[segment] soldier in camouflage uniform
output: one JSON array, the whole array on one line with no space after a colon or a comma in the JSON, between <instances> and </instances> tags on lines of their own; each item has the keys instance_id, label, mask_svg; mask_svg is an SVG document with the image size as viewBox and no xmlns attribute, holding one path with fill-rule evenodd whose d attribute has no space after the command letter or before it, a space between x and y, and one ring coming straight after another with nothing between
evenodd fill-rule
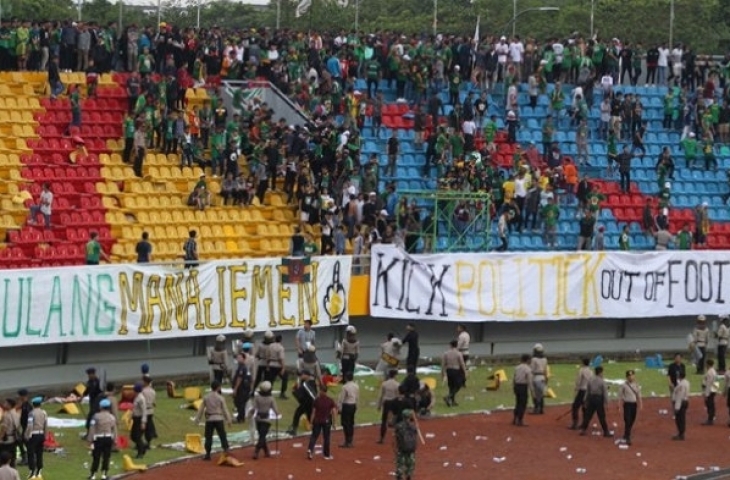
<instances>
[{"instance_id":1,"label":"soldier in camouflage uniform","mask_svg":"<svg viewBox=\"0 0 730 480\"><path fill-rule=\"evenodd\" d=\"M416 458L415 454L417 445L418 428L415 422L415 414L413 410L407 409L402 412L402 421L397 424L395 428L396 458L396 480L411 480L416 466Z\"/></svg>"}]
</instances>

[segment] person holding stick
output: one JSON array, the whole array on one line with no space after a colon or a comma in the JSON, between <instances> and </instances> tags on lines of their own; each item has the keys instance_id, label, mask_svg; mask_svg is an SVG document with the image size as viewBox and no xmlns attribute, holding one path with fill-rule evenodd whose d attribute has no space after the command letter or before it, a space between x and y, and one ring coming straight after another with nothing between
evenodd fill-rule
<instances>
[{"instance_id":1,"label":"person holding stick","mask_svg":"<svg viewBox=\"0 0 730 480\"><path fill-rule=\"evenodd\" d=\"M415 454L417 447L417 437L424 446L425 441L421 433L414 410L407 409L402 412L403 419L395 427L394 443L396 470L396 480L411 480L416 466L416 458Z\"/></svg>"},{"instance_id":2,"label":"person holding stick","mask_svg":"<svg viewBox=\"0 0 730 480\"><path fill-rule=\"evenodd\" d=\"M636 420L638 410L641 409L642 403L640 391L640 387L636 381L634 369L626 371L626 380L621 386L619 390L619 414L623 411L624 427L623 443L627 445L631 445L631 435L633 426Z\"/></svg>"},{"instance_id":3,"label":"person holding stick","mask_svg":"<svg viewBox=\"0 0 730 480\"><path fill-rule=\"evenodd\" d=\"M594 414L597 414L600 424L602 428L604 437L612 437L612 434L609 430L606 420L605 409L608 403L608 391L607 386L603 378L603 367L597 366L594 371L594 375L588 382L586 393L586 412L584 416L580 431L581 436L587 435L587 429Z\"/></svg>"}]
</instances>

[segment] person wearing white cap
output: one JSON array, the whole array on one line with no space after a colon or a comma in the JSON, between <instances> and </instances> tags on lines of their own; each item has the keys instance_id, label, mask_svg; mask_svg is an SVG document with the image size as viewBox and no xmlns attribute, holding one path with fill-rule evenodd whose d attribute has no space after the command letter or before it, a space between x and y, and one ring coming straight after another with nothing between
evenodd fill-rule
<instances>
[{"instance_id":1,"label":"person wearing white cap","mask_svg":"<svg viewBox=\"0 0 730 480\"><path fill-rule=\"evenodd\" d=\"M259 385L258 394L254 397L249 414L255 419L257 434L257 440L254 451L253 460L258 459L259 453L262 449L266 458L270 457L271 453L267 444L267 436L271 426L271 418L272 414L278 419L279 411L276 402L271 393L272 386L270 382L264 381Z\"/></svg>"},{"instance_id":2,"label":"person wearing white cap","mask_svg":"<svg viewBox=\"0 0 730 480\"><path fill-rule=\"evenodd\" d=\"M215 346L208 350L208 363L210 366L212 373L212 379L222 384L223 382L224 376L229 376L228 367L228 353L225 346L226 338L224 335L218 335L215 339Z\"/></svg>"},{"instance_id":3,"label":"person wearing white cap","mask_svg":"<svg viewBox=\"0 0 730 480\"><path fill-rule=\"evenodd\" d=\"M695 353L695 362L697 370L696 374L703 374L706 358L706 350L709 340L709 331L707 327L705 315L699 315L697 318L695 327L692 334L692 347Z\"/></svg>"},{"instance_id":4,"label":"person wearing white cap","mask_svg":"<svg viewBox=\"0 0 730 480\"><path fill-rule=\"evenodd\" d=\"M357 336L357 329L352 325L348 325L345 332L345 337L340 346L339 353L341 364L341 373L344 375L349 372L354 373L355 367L359 354L359 349L360 345Z\"/></svg>"},{"instance_id":5,"label":"person wearing white cap","mask_svg":"<svg viewBox=\"0 0 730 480\"><path fill-rule=\"evenodd\" d=\"M536 343L533 347L533 353L530 365L532 376L533 414L544 414L544 396L547 389L548 379L548 361L544 354L544 348L542 344Z\"/></svg>"},{"instance_id":6,"label":"person wearing white cap","mask_svg":"<svg viewBox=\"0 0 730 480\"><path fill-rule=\"evenodd\" d=\"M305 320L301 329L297 331L295 338L295 344L299 361L297 365L298 370L302 369L300 363L305 350L311 346L316 344L316 332L312 329L312 320Z\"/></svg>"},{"instance_id":7,"label":"person wearing white cap","mask_svg":"<svg viewBox=\"0 0 730 480\"><path fill-rule=\"evenodd\" d=\"M717 352L718 370L718 374L724 375L726 371L726 357L728 345L730 342L730 316L726 314L719 316L720 324L715 333L718 340Z\"/></svg>"}]
</instances>

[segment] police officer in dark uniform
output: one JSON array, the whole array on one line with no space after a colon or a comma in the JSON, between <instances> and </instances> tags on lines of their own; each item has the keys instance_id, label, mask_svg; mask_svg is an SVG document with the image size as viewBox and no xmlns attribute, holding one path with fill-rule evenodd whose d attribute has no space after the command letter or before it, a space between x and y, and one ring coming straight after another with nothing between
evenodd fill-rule
<instances>
[{"instance_id":1,"label":"police officer in dark uniform","mask_svg":"<svg viewBox=\"0 0 730 480\"><path fill-rule=\"evenodd\" d=\"M246 404L249 400L251 389L251 376L246 363L246 354L242 352L236 355L236 368L233 379L233 388L234 404L237 410L236 421L241 424L245 421L246 413Z\"/></svg>"},{"instance_id":2,"label":"police officer in dark uniform","mask_svg":"<svg viewBox=\"0 0 730 480\"><path fill-rule=\"evenodd\" d=\"M21 457L17 465L27 465L28 462L26 450L25 433L28 427L28 423L29 415L33 408L29 401L28 397L29 393L27 389L24 388L17 391L18 397L17 403L20 407L20 431L16 440L17 442L17 447L20 452Z\"/></svg>"},{"instance_id":3,"label":"police officer in dark uniform","mask_svg":"<svg viewBox=\"0 0 730 480\"><path fill-rule=\"evenodd\" d=\"M416 370L415 366L408 366L406 372L406 376L401 383L401 386L404 387L405 396L409 398L414 399L416 394L420 388L420 382L416 374Z\"/></svg>"},{"instance_id":4,"label":"police officer in dark uniform","mask_svg":"<svg viewBox=\"0 0 730 480\"><path fill-rule=\"evenodd\" d=\"M298 402L298 406L294 413L293 419L290 428L287 432L291 435L295 435L300 419L302 415L307 415L307 418L311 421L310 415L313 410L313 405L318 393L317 382L313 377L311 372L307 370L301 370L297 388L292 393Z\"/></svg>"},{"instance_id":5,"label":"police officer in dark uniform","mask_svg":"<svg viewBox=\"0 0 730 480\"><path fill-rule=\"evenodd\" d=\"M85 428L87 433L83 436L88 436L91 421L93 417L99 410L99 403L102 398L103 394L100 381L96 374L96 370L93 366L85 370L88 377L85 390L81 398L89 396L89 410L87 415Z\"/></svg>"}]
</instances>

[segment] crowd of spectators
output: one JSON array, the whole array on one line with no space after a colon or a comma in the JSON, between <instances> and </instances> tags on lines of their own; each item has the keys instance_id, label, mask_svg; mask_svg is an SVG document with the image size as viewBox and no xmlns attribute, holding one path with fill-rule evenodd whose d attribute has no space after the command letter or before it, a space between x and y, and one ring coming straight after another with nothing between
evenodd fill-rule
<instances>
[{"instance_id":1,"label":"crowd of spectators","mask_svg":"<svg viewBox=\"0 0 730 480\"><path fill-rule=\"evenodd\" d=\"M647 155L643 139L647 129L640 95L622 94L620 83L671 86L664 100L664 128L682 132L681 143L689 169L702 156L706 168L716 168L715 141L727 142L730 118L725 82L730 62L697 55L687 46L654 46L646 50L640 45L575 36L541 42L534 39L483 37L478 41L466 36L408 36L391 33L367 34L342 31L336 34L259 30L182 29L162 23L158 29L130 26L118 33L115 25L63 23L30 24L29 45L40 44L40 60L16 65L43 68L48 50L60 58L60 69L85 69L93 75L113 68L133 72L126 84L130 110L125 122L125 161L132 163L139 177L147 149L179 154L182 166L201 164L215 177L222 177L221 203L241 206L265 202L267 190L282 190L289 203L298 205L300 223L321 226L321 253L344 253L347 238L355 254L365 253L371 242L398 243L410 250L433 247L430 242L417 240L435 226L416 203L400 196L395 186L402 153L396 130L383 144L384 163L378 154L361 156L363 134L381 139L385 100L380 87L384 82L396 92L397 102L409 105L405 118L413 120L417 153L424 154L423 181L437 179L438 188L489 194L492 202L475 204L459 203L453 211L455 223L472 229L486 226L470 224L476 209L488 208L497 225L499 250L507 250L510 230L541 232L546 247L576 248L558 243L555 229L568 210L580 224L578 249L601 248L595 217L604 198L584 172L591 171L588 141L606 141L610 177L618 171L622 190L630 194L632 159ZM252 102L234 114L226 109L215 88L217 79L268 79L311 116L308 126L289 126L264 104ZM657 162L658 202L651 215L654 223L642 222L648 233L656 234L671 205L669 185L676 167L667 148ZM543 120L541 145L517 142L525 108L535 108L544 96L549 107ZM196 86L209 89L211 99L201 108L186 108L185 89ZM189 197L189 205L202 209L214 201L203 177ZM576 153L573 158L562 153L555 132L575 131ZM21 22L3 22L0 39L25 37ZM589 127L589 112L597 105L601 111L597 129ZM698 216L695 240L700 246L707 220ZM501 143L510 145L511 164L500 163ZM0 43L0 61L12 68L7 51ZM94 47L90 56L83 52L89 36ZM521 89L527 91L529 104L519 103ZM355 88L358 79L366 81L364 90ZM563 207L577 203L577 210Z\"/></svg>"}]
</instances>

